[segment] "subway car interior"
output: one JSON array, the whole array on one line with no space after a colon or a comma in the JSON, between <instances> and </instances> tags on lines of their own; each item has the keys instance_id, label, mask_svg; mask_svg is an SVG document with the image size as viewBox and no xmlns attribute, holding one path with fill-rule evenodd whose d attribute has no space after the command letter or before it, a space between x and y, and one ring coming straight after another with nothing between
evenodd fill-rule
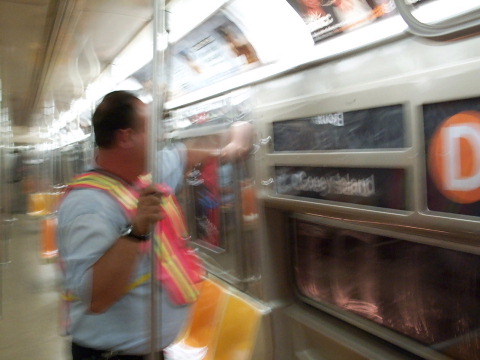
<instances>
[{"instance_id":1,"label":"subway car interior","mask_svg":"<svg viewBox=\"0 0 480 360\"><path fill-rule=\"evenodd\" d=\"M95 166L96 149L91 114L107 92L127 90L149 105L148 144L149 170L156 173L159 149L177 144L220 150L231 140L228 132L239 123L249 123L253 131L246 154L228 160L217 156L185 168L181 185L174 189L188 228L188 245L198 255L206 271L197 301L192 305L183 329L165 351L165 360L335 360L480 359L480 1L471 0L0 0L0 358L7 360L69 360L70 335L64 328L62 272L57 240L58 205L73 178ZM152 295L150 312L158 300Z\"/></svg>"}]
</instances>

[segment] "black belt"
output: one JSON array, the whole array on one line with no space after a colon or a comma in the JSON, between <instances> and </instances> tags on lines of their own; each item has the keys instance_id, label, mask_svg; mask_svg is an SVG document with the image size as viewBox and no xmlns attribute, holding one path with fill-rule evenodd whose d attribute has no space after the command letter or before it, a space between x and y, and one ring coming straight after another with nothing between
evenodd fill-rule
<instances>
[{"instance_id":1,"label":"black belt","mask_svg":"<svg viewBox=\"0 0 480 360\"><path fill-rule=\"evenodd\" d=\"M127 355L112 351L94 349L82 346L73 342L72 343L72 352L73 360L146 360L148 356L146 355ZM160 351L158 359L163 360L163 353Z\"/></svg>"}]
</instances>

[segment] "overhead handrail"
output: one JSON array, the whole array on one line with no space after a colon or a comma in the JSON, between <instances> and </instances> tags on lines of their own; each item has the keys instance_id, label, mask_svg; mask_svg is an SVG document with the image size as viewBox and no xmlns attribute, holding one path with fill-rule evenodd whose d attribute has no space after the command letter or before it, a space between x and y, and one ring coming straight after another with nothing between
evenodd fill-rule
<instances>
[{"instance_id":1,"label":"overhead handrail","mask_svg":"<svg viewBox=\"0 0 480 360\"><path fill-rule=\"evenodd\" d=\"M408 26L410 32L415 35L422 37L441 40L451 40L472 35L480 32L480 9L476 9L470 13L458 15L440 22L433 24L429 24L421 22L412 14L410 6L406 4L405 0L394 0L397 10Z\"/></svg>"}]
</instances>

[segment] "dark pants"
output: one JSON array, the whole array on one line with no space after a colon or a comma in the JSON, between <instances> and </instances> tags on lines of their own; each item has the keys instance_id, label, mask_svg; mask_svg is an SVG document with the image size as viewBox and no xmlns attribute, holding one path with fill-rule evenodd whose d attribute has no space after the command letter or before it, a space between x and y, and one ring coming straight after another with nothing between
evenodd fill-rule
<instances>
[{"instance_id":1,"label":"dark pants","mask_svg":"<svg viewBox=\"0 0 480 360\"><path fill-rule=\"evenodd\" d=\"M72 359L75 360L138 360L148 360L148 355L143 356L141 355L126 355L116 354L109 351L93 349L81 346L75 343L72 343ZM157 358L154 360L164 360L163 353L159 353Z\"/></svg>"}]
</instances>

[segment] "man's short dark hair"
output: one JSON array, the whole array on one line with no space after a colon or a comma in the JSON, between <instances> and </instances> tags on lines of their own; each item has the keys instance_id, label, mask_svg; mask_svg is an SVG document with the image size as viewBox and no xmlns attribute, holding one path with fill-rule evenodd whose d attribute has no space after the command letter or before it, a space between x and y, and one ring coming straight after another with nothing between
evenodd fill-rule
<instances>
[{"instance_id":1,"label":"man's short dark hair","mask_svg":"<svg viewBox=\"0 0 480 360\"><path fill-rule=\"evenodd\" d=\"M114 135L117 130L122 129L133 128L135 125L135 118L137 109L134 105L140 101L136 96L129 92L125 91L115 91L106 95L96 109L92 118L92 123L94 131L96 145L102 148L110 148L114 143Z\"/></svg>"}]
</instances>

